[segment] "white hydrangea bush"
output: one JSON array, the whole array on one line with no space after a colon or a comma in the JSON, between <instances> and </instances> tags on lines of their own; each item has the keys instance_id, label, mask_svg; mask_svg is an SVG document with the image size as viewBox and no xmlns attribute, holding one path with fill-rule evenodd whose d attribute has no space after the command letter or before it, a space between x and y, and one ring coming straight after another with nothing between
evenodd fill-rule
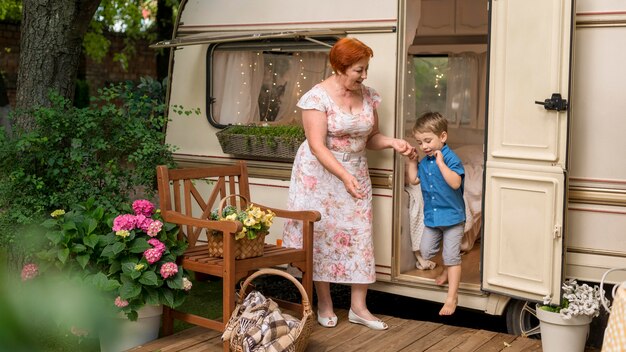
<instances>
[{"instance_id":1,"label":"white hydrangea bush","mask_svg":"<svg viewBox=\"0 0 626 352\"><path fill-rule=\"evenodd\" d=\"M586 284L579 285L575 278L564 282L562 287L563 291L563 297L562 304L557 307L550 307L546 310L557 312L565 319L569 319L575 316L580 316L584 315L589 316L596 317L600 314L601 300L601 296L605 294L603 293L598 286L592 287ZM544 299L544 305L548 305L550 301L550 296L546 296Z\"/></svg>"}]
</instances>

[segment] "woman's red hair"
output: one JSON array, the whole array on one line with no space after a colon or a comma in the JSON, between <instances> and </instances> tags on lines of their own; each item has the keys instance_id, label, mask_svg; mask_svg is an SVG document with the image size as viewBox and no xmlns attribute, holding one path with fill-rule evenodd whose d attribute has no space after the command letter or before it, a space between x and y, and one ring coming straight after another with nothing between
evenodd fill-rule
<instances>
[{"instance_id":1,"label":"woman's red hair","mask_svg":"<svg viewBox=\"0 0 626 352\"><path fill-rule=\"evenodd\" d=\"M360 41L358 39L345 37L337 41L331 49L329 55L329 60L332 67L336 73L345 73L348 67L365 58L369 58L373 57L373 52L371 48Z\"/></svg>"}]
</instances>

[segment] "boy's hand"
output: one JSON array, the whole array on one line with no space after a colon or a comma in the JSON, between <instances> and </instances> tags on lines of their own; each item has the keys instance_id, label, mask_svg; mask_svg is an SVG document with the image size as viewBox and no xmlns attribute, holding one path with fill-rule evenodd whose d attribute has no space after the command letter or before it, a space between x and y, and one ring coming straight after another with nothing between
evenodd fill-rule
<instances>
[{"instance_id":1,"label":"boy's hand","mask_svg":"<svg viewBox=\"0 0 626 352\"><path fill-rule=\"evenodd\" d=\"M437 150L433 152L433 156L437 159L436 160L437 165L441 165L441 164L445 165L445 164L441 150Z\"/></svg>"}]
</instances>

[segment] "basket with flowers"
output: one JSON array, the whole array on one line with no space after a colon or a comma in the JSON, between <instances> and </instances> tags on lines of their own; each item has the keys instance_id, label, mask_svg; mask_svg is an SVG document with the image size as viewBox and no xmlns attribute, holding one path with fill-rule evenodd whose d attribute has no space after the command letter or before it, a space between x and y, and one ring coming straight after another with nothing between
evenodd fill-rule
<instances>
[{"instance_id":1,"label":"basket with flowers","mask_svg":"<svg viewBox=\"0 0 626 352\"><path fill-rule=\"evenodd\" d=\"M235 235L235 259L242 259L260 256L264 254L265 237L268 233L273 221L275 214L270 210L264 210L257 206L251 203L244 197L240 195L231 195L222 199L218 208L213 210L210 216L210 220L221 220L240 221L243 226L242 231ZM212 231L207 239L208 245L209 255L215 257L223 257L223 233L218 231ZM228 198L239 197L244 201L239 204L247 204L246 208L242 209L232 205L224 205Z\"/></svg>"}]
</instances>

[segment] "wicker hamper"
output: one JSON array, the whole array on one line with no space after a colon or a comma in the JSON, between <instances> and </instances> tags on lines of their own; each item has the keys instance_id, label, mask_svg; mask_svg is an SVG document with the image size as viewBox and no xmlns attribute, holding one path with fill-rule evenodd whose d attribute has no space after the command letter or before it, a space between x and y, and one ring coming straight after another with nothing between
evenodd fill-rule
<instances>
[{"instance_id":1,"label":"wicker hamper","mask_svg":"<svg viewBox=\"0 0 626 352\"><path fill-rule=\"evenodd\" d=\"M242 337L232 332L237 331L239 323L239 318L242 312L241 306L246 294L246 288L253 280L259 276L268 274L281 276L291 281L298 289L301 295L302 307L302 317L299 325L295 330L291 332L294 342L295 352L304 352L308 344L309 338L313 329L315 322L311 305L306 292L300 282L291 275L281 270L276 269L264 268L254 273L247 278L242 285L238 294L237 300L237 304L225 328L225 335L227 332L231 335L229 342L231 351L239 352L243 352Z\"/></svg>"}]
</instances>

